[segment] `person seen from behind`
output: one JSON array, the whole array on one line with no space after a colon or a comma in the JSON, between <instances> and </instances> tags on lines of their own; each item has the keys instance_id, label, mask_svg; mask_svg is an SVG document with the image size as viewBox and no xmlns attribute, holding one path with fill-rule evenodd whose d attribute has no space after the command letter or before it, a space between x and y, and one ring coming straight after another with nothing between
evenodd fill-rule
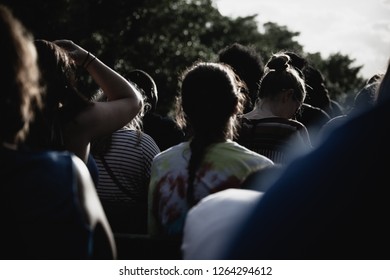
<instances>
[{"instance_id":1,"label":"person seen from behind","mask_svg":"<svg viewBox=\"0 0 390 280\"><path fill-rule=\"evenodd\" d=\"M186 140L186 132L179 128L179 127L170 115L163 115L159 113L157 109L159 102L158 89L155 81L151 75L145 71L140 69L136 69L125 74L125 77L136 84L142 89L144 89L144 95L146 104L142 120L142 128L143 132L151 136L158 146L161 151L165 150Z\"/></svg>"},{"instance_id":2,"label":"person seen from behind","mask_svg":"<svg viewBox=\"0 0 390 280\"><path fill-rule=\"evenodd\" d=\"M390 210L388 199L390 193L389 184L388 167L385 163L390 156L390 126L384 121L390 118L390 62L377 89L375 103L372 107L350 116L345 121L330 131L326 138L315 149L290 163L275 180L271 182L262 198L247 216L245 222L228 247L221 259L284 260L388 260L390 256L390 230L386 221Z\"/></svg>"},{"instance_id":3,"label":"person seen from behind","mask_svg":"<svg viewBox=\"0 0 390 280\"><path fill-rule=\"evenodd\" d=\"M47 93L43 101L45 105L44 110L37 117L32 126L30 135L26 142L32 149L39 150L45 149L66 150L71 151L86 163L96 183L98 179L98 172L94 161L89 152L91 142L94 138L111 133L121 128L137 115L142 105L142 97L139 91L121 75L109 67L88 51L69 40L49 41L45 40L34 40L38 53L38 61L42 76L42 83L46 88ZM82 67L90 74L93 80L107 96L107 102L97 102L89 101L79 90L76 81L76 67Z\"/></svg>"},{"instance_id":4,"label":"person seen from behind","mask_svg":"<svg viewBox=\"0 0 390 280\"><path fill-rule=\"evenodd\" d=\"M97 186L97 191L102 203L114 233L122 233L147 234L147 196L150 177L152 159L161 151L152 137L146 133L142 131L142 122L144 111L148 109L150 105L146 100L143 107L135 117L126 125L113 133L94 139L91 146L91 152L96 161L99 172L99 182ZM143 87L144 83L134 84L144 97L151 94L146 92L152 90L149 86ZM130 76L147 74L146 72L136 69L129 73ZM106 101L107 97L104 93L99 92L97 99L101 101ZM147 80L149 75L142 78ZM140 78L132 80L139 80Z\"/></svg>"},{"instance_id":5,"label":"person seen from behind","mask_svg":"<svg viewBox=\"0 0 390 280\"><path fill-rule=\"evenodd\" d=\"M275 162L282 164L286 163L291 154L312 148L311 141L306 127L301 123L295 120L295 116L301 107L306 95L304 80L300 76L297 70L291 65L289 56L283 53L275 53L268 61L265 66L265 72L260 82L259 95L253 110L243 115L242 122L237 141L241 144L253 150L269 157Z\"/></svg>"},{"instance_id":6,"label":"person seen from behind","mask_svg":"<svg viewBox=\"0 0 390 280\"><path fill-rule=\"evenodd\" d=\"M271 160L240 145L232 140L237 130L237 115L243 112L245 99L240 89L242 84L230 66L221 63L203 62L196 62L184 72L181 80L180 95L177 101L176 119L181 126L186 128L191 134L190 140L177 145L161 153L154 158L152 165L151 180L149 190L149 235L154 236L162 236L181 239L187 212L203 198L208 195L229 188L239 188L247 176L256 171L274 164Z\"/></svg>"},{"instance_id":7,"label":"person seen from behind","mask_svg":"<svg viewBox=\"0 0 390 280\"><path fill-rule=\"evenodd\" d=\"M261 78L264 73L264 64L262 58L253 46L249 45L244 45L236 42L232 44L225 47L218 52L218 62L224 63L230 65L241 80L245 83L245 87L241 87L247 97L246 99L247 101L244 108L244 114L252 110L255 104L258 97L259 86Z\"/></svg>"},{"instance_id":8,"label":"person seen from behind","mask_svg":"<svg viewBox=\"0 0 390 280\"><path fill-rule=\"evenodd\" d=\"M5 5L0 5L0 59L0 75L2 79L2 89L0 95L0 118L3 122L0 128L0 174L2 179L1 190L1 211L2 229L0 235L0 259L34 260L93 259L116 259L116 249L113 235L95 190L90 174L81 159L69 152L43 151L32 151L26 147L25 142L29 132L30 123L35 117L35 112L44 109L45 93L40 85L36 51L31 34Z\"/></svg>"}]
</instances>

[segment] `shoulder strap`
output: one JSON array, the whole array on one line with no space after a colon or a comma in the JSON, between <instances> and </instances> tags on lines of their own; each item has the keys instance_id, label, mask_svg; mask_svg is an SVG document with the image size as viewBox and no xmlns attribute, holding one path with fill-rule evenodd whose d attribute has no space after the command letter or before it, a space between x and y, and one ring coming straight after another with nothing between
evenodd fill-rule
<instances>
[{"instance_id":1,"label":"shoulder strap","mask_svg":"<svg viewBox=\"0 0 390 280\"><path fill-rule=\"evenodd\" d=\"M128 190L124 187L122 185L116 177L111 169L104 158L104 156L100 156L100 158L104 167L111 178L114 182L119 188L122 192L126 194L126 195L131 197L132 195L129 190Z\"/></svg>"}]
</instances>

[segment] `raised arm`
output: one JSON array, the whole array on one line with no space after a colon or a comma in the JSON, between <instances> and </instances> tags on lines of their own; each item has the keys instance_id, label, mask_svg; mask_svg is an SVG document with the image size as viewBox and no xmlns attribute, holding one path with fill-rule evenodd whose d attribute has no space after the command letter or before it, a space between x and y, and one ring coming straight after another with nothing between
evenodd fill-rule
<instances>
[{"instance_id":1,"label":"raised arm","mask_svg":"<svg viewBox=\"0 0 390 280\"><path fill-rule=\"evenodd\" d=\"M109 67L92 54L86 50L69 40L58 40L53 42L67 51L70 57L72 57L78 65L86 69L97 84L104 92L107 96L109 102L97 102L88 110L80 115L77 120L80 125L82 130L89 134L86 138L92 138L101 135L111 133L127 124L137 115L142 106L142 95L134 86L118 73Z\"/></svg>"}]
</instances>

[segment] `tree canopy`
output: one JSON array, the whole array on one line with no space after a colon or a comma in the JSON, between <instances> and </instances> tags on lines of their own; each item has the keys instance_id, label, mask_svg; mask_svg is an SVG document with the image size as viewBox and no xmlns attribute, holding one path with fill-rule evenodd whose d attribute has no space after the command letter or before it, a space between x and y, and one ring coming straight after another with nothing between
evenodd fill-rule
<instances>
[{"instance_id":1,"label":"tree canopy","mask_svg":"<svg viewBox=\"0 0 390 280\"><path fill-rule=\"evenodd\" d=\"M300 33L289 30L287 26L282 26L272 22L265 23L260 31L255 14L249 16L233 18L221 15L212 0L106 0L58 0L54 1L40 0L3 0L32 32L36 38L51 40L63 38L71 39L100 57L103 61L125 76L128 71L136 68L146 71L155 79L159 92L159 112L168 114L172 102L177 93L177 88L180 75L185 68L197 60L214 60L218 51L227 45L236 42L254 47L265 62L275 52L283 50L293 51L301 54L317 67L324 74L332 98L339 99L356 92L365 83L359 73L362 66L353 67L354 59L340 53L333 54L323 59L319 53L305 53L304 47L296 40Z\"/></svg>"}]
</instances>

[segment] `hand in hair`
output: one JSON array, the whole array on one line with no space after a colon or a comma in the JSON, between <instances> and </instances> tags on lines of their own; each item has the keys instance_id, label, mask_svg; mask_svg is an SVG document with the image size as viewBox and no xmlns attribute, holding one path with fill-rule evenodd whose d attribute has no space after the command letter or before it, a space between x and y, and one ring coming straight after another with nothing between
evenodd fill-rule
<instances>
[{"instance_id":1,"label":"hand in hair","mask_svg":"<svg viewBox=\"0 0 390 280\"><path fill-rule=\"evenodd\" d=\"M54 43L67 51L68 55L75 61L77 65L86 67L92 59L95 59L95 57L89 53L89 52L73 42L74 41L68 40L55 40Z\"/></svg>"}]
</instances>

